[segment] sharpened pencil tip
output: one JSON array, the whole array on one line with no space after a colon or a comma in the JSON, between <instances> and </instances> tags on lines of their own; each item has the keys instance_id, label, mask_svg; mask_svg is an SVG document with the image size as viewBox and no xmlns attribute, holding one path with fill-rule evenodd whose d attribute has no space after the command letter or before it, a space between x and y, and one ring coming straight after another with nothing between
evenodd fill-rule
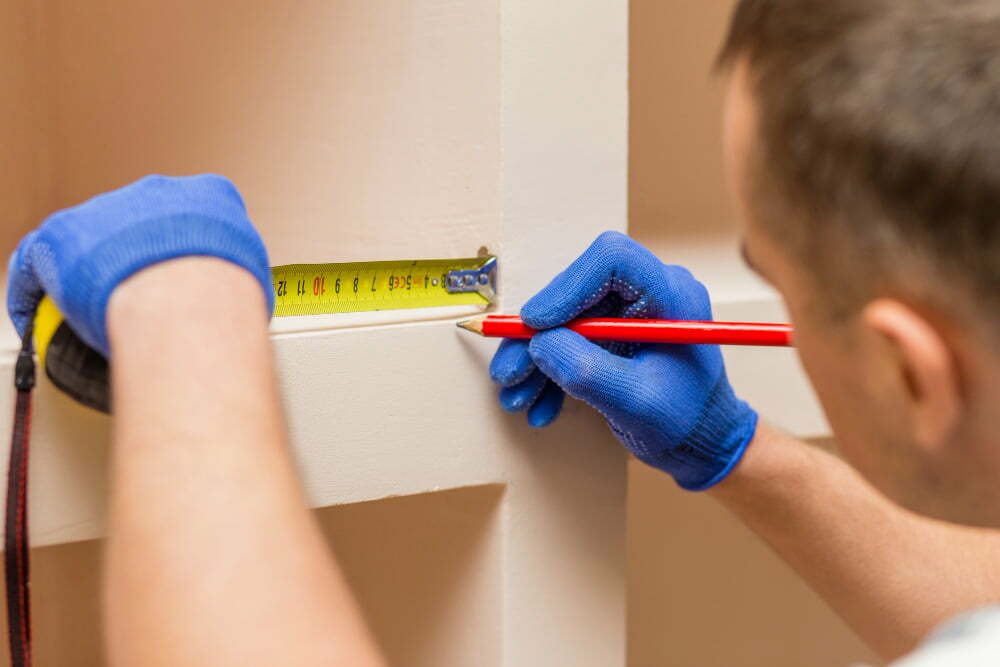
<instances>
[{"instance_id":1,"label":"sharpened pencil tip","mask_svg":"<svg viewBox=\"0 0 1000 667\"><path fill-rule=\"evenodd\" d=\"M473 319L467 320L455 323L460 328L478 335L482 335L482 324L483 318L475 318Z\"/></svg>"}]
</instances>

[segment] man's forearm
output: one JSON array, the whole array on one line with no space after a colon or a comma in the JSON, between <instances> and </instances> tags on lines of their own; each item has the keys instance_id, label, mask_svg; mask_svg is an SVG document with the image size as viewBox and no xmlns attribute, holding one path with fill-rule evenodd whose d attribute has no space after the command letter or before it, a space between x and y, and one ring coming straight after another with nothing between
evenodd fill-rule
<instances>
[{"instance_id":1,"label":"man's forearm","mask_svg":"<svg viewBox=\"0 0 1000 667\"><path fill-rule=\"evenodd\" d=\"M293 665L378 664L378 657L345 584L303 500L289 454L273 371L261 290L249 273L217 259L187 258L155 266L131 278L114 292L108 314L113 360L114 424L112 502L106 589L110 656L114 665L214 665L247 664ZM194 296L207 291L217 296L209 304Z\"/></svg>"},{"instance_id":2,"label":"man's forearm","mask_svg":"<svg viewBox=\"0 0 1000 667\"><path fill-rule=\"evenodd\" d=\"M854 470L833 456L762 425L744 458L729 478L710 491L788 562L871 646L886 658L896 658L913 648L936 624L959 612L1000 599L1000 532L962 527L926 519L899 508L872 489Z\"/></svg>"}]
</instances>

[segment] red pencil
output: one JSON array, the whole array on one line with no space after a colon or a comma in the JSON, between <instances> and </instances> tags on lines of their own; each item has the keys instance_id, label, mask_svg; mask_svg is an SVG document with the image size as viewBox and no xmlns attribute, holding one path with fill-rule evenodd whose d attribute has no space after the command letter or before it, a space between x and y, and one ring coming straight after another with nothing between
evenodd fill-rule
<instances>
[{"instance_id":1,"label":"red pencil","mask_svg":"<svg viewBox=\"0 0 1000 667\"><path fill-rule=\"evenodd\" d=\"M791 346L793 329L787 324L683 321L642 319L578 319L565 326L591 340L646 343L687 344L713 344L759 346ZM518 338L523 339L530 338L538 331L525 325L519 317L508 315L489 315L457 323L459 327L486 337Z\"/></svg>"}]
</instances>

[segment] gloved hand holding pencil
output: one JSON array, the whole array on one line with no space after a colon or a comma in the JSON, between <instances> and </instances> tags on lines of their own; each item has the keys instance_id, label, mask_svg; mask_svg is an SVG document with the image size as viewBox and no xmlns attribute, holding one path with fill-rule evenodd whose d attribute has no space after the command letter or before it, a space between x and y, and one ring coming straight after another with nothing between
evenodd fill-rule
<instances>
[{"instance_id":1,"label":"gloved hand holding pencil","mask_svg":"<svg viewBox=\"0 0 1000 667\"><path fill-rule=\"evenodd\" d=\"M510 412L526 411L530 425L543 427L558 417L564 391L599 410L618 439L641 460L672 475L682 488L702 491L721 481L736 465L756 431L757 413L734 394L727 378L719 347L710 345L640 345L625 343L594 343L560 326L579 317L653 318L679 320L711 320L711 307L707 291L685 268L663 264L645 248L621 233L609 232L600 236L582 255L523 307L520 315L529 326L545 330L529 340L502 341L490 367L491 376L501 387L500 404Z\"/></svg>"}]
</instances>

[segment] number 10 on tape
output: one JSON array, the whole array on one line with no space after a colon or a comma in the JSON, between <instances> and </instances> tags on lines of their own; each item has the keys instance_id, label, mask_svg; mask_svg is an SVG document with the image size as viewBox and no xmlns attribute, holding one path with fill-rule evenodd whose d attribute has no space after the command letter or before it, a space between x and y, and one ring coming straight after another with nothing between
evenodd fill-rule
<instances>
[{"instance_id":1,"label":"number 10 on tape","mask_svg":"<svg viewBox=\"0 0 1000 667\"><path fill-rule=\"evenodd\" d=\"M276 298L274 317L288 316L431 307L469 304L486 306L496 301L497 262L496 256L434 260L409 260L318 264L292 264L272 267L272 281Z\"/></svg>"}]
</instances>

